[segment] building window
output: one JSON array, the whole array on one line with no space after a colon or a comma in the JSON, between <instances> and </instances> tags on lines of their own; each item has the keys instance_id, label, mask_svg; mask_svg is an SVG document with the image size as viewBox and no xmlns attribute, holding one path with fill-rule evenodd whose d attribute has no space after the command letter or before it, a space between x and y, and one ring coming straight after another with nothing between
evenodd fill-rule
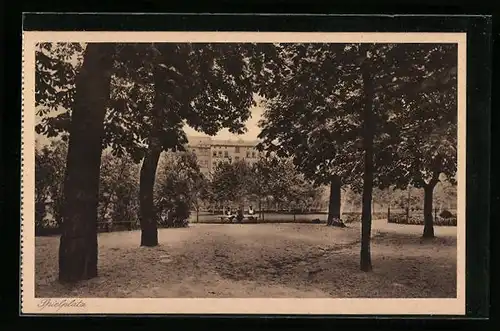
<instances>
[{"instance_id":1,"label":"building window","mask_svg":"<svg viewBox=\"0 0 500 331\"><path fill-rule=\"evenodd\" d=\"M235 149L235 153L240 153L240 146L236 146Z\"/></svg>"},{"instance_id":2,"label":"building window","mask_svg":"<svg viewBox=\"0 0 500 331\"><path fill-rule=\"evenodd\" d=\"M247 151L246 156L248 159L250 156L250 152Z\"/></svg>"},{"instance_id":3,"label":"building window","mask_svg":"<svg viewBox=\"0 0 500 331\"><path fill-rule=\"evenodd\" d=\"M224 151L224 157L228 157L228 151Z\"/></svg>"},{"instance_id":4,"label":"building window","mask_svg":"<svg viewBox=\"0 0 500 331\"><path fill-rule=\"evenodd\" d=\"M254 152L252 152L252 158L255 158L256 157L256 153Z\"/></svg>"},{"instance_id":5,"label":"building window","mask_svg":"<svg viewBox=\"0 0 500 331\"><path fill-rule=\"evenodd\" d=\"M219 156L222 156L222 151L219 151L218 155L219 153Z\"/></svg>"},{"instance_id":6,"label":"building window","mask_svg":"<svg viewBox=\"0 0 500 331\"><path fill-rule=\"evenodd\" d=\"M214 158L215 157L217 157L217 153L215 150L213 153Z\"/></svg>"}]
</instances>

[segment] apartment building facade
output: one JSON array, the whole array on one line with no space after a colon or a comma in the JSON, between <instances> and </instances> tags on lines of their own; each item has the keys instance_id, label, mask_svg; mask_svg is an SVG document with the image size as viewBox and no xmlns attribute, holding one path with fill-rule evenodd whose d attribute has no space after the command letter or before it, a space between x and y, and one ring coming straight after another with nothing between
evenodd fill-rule
<instances>
[{"instance_id":1,"label":"apartment building facade","mask_svg":"<svg viewBox=\"0 0 500 331\"><path fill-rule=\"evenodd\" d=\"M188 150L196 154L200 168L202 173L208 176L214 170L218 163L223 162L233 162L242 160L251 164L257 161L261 154L256 148L258 141L237 140L220 140L209 137L192 137L188 137Z\"/></svg>"}]
</instances>

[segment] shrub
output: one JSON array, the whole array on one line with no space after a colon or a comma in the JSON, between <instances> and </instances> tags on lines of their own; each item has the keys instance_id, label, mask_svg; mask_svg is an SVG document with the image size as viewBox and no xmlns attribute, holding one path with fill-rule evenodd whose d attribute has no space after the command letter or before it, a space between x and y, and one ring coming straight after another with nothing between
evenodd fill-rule
<instances>
[{"instance_id":1,"label":"shrub","mask_svg":"<svg viewBox=\"0 0 500 331\"><path fill-rule=\"evenodd\" d=\"M424 225L424 217L422 213L414 215L410 215L408 220L406 214L392 214L389 220L389 223L403 224L418 225ZM433 224L437 226L457 226L457 216L446 218L439 216L434 218Z\"/></svg>"},{"instance_id":2,"label":"shrub","mask_svg":"<svg viewBox=\"0 0 500 331\"><path fill-rule=\"evenodd\" d=\"M156 203L157 209L157 213L158 225L162 227L172 228L185 227L189 226L189 221L190 213L189 206L186 202L181 199L170 199L160 198Z\"/></svg>"},{"instance_id":3,"label":"shrub","mask_svg":"<svg viewBox=\"0 0 500 331\"><path fill-rule=\"evenodd\" d=\"M453 218L455 216L448 210L444 209L439 215L441 218L445 218L445 219L449 218Z\"/></svg>"}]
</instances>

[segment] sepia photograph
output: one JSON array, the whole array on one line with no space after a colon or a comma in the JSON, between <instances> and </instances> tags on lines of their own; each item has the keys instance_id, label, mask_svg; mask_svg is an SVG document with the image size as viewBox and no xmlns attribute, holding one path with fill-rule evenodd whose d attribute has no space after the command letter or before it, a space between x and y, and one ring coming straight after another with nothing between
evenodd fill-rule
<instances>
[{"instance_id":1,"label":"sepia photograph","mask_svg":"<svg viewBox=\"0 0 500 331\"><path fill-rule=\"evenodd\" d=\"M179 312L263 312L266 304L270 311L347 313L377 311L399 311L455 313L465 312L465 165L465 34L315 33L129 33L49 33L26 32L24 38L22 280L24 309L33 312L161 312L162 308Z\"/></svg>"}]
</instances>

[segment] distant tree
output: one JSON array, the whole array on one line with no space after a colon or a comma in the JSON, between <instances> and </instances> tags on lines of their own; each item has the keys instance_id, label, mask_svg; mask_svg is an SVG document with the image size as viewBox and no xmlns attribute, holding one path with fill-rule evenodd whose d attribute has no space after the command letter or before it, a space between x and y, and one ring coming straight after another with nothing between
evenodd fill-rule
<instances>
[{"instance_id":1,"label":"distant tree","mask_svg":"<svg viewBox=\"0 0 500 331\"><path fill-rule=\"evenodd\" d=\"M289 207L293 210L294 220L297 211L302 212L310 207L319 197L319 188L305 178L301 173L294 171L293 164L286 177L288 181L282 188L283 189L281 199L286 201Z\"/></svg>"},{"instance_id":2,"label":"distant tree","mask_svg":"<svg viewBox=\"0 0 500 331\"><path fill-rule=\"evenodd\" d=\"M447 209L452 210L456 209L457 201L457 187L452 183L448 180L441 180L436 186L434 195L436 207L440 210Z\"/></svg>"},{"instance_id":3,"label":"distant tree","mask_svg":"<svg viewBox=\"0 0 500 331\"><path fill-rule=\"evenodd\" d=\"M51 182L50 178L51 170L50 164L48 161L48 154L51 152L45 147L41 150L36 150L35 153L35 227L39 228L43 227L45 219L47 214L47 210L46 205L49 198L49 189Z\"/></svg>"},{"instance_id":4,"label":"distant tree","mask_svg":"<svg viewBox=\"0 0 500 331\"><path fill-rule=\"evenodd\" d=\"M298 172L291 159L281 158L274 155L268 155L260 157L257 162L252 165L251 174L247 185L248 193L257 197L259 204L259 209L262 209L262 199L271 199L276 203L296 209L297 208L307 209L320 199L320 189L307 180ZM263 220L263 212L261 217Z\"/></svg>"},{"instance_id":5,"label":"distant tree","mask_svg":"<svg viewBox=\"0 0 500 331\"><path fill-rule=\"evenodd\" d=\"M192 192L192 204L196 212L196 222L199 222L199 215L201 208L206 207L209 202L211 198L210 184L207 177L200 172L201 176L196 176L193 183L194 189Z\"/></svg>"},{"instance_id":6,"label":"distant tree","mask_svg":"<svg viewBox=\"0 0 500 331\"><path fill-rule=\"evenodd\" d=\"M211 185L211 189L214 199L223 205L230 204L236 204L240 206L244 203L244 199L252 193L252 189L249 184L252 173L252 170L249 164L242 160L231 162L222 162L218 163L212 175Z\"/></svg>"},{"instance_id":7,"label":"distant tree","mask_svg":"<svg viewBox=\"0 0 500 331\"><path fill-rule=\"evenodd\" d=\"M138 166L128 156L120 157L114 156L110 151L104 151L102 158L100 173L99 198L99 205L98 210L100 222L106 224L107 228L117 225L125 225L128 229L132 229L138 217L138 175Z\"/></svg>"},{"instance_id":8,"label":"distant tree","mask_svg":"<svg viewBox=\"0 0 500 331\"><path fill-rule=\"evenodd\" d=\"M251 168L251 179L248 184L249 184L248 189L250 195L254 197L258 201L259 217L260 219L264 220L265 216L264 216L262 204L264 199L270 195L271 187L271 183L275 174L272 173L271 160L267 157L260 157L258 161L253 164Z\"/></svg>"},{"instance_id":9,"label":"distant tree","mask_svg":"<svg viewBox=\"0 0 500 331\"><path fill-rule=\"evenodd\" d=\"M258 161L251 166L251 174L247 185L248 193L251 195L256 197L258 201L258 205L260 212L263 209L262 204L264 200L268 202L272 200L276 203L285 202L286 200L286 194L284 190L288 190L289 186L293 183L292 177L296 175L295 169L286 168L286 161L283 159L271 154L259 157ZM261 219L264 220L264 213L262 212L260 214Z\"/></svg>"},{"instance_id":10,"label":"distant tree","mask_svg":"<svg viewBox=\"0 0 500 331\"><path fill-rule=\"evenodd\" d=\"M35 160L35 190L36 212L36 225L44 226L44 220L47 213L47 206L51 206L50 211L57 228L60 227L62 220L63 194L64 172L67 153L67 142L55 140L49 145L43 146L40 150L36 149Z\"/></svg>"},{"instance_id":11,"label":"distant tree","mask_svg":"<svg viewBox=\"0 0 500 331\"><path fill-rule=\"evenodd\" d=\"M199 207L200 200L205 198L205 192L207 183L205 177L201 172L194 153L186 152L181 152L177 153L167 153L163 168L160 168L156 189L157 210L154 212L159 215L162 213L167 216L165 225L169 227L179 226L190 217L190 207L195 207L197 212Z\"/></svg>"}]
</instances>

